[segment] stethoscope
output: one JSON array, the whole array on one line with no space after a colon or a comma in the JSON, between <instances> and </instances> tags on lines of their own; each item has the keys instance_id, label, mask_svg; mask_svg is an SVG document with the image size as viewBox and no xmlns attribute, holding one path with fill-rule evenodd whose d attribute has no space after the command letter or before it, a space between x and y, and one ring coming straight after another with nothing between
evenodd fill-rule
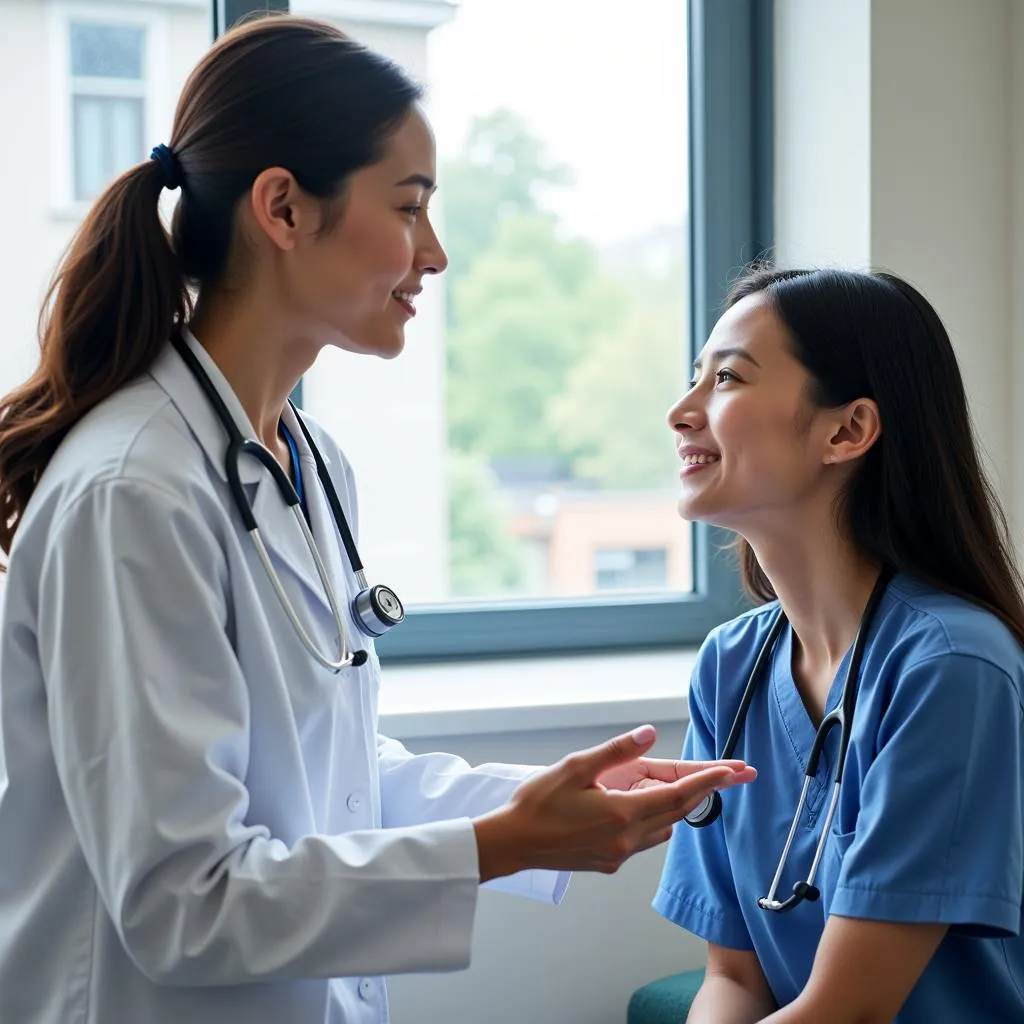
<instances>
[{"instance_id":1,"label":"stethoscope","mask_svg":"<svg viewBox=\"0 0 1024 1024\"><path fill-rule=\"evenodd\" d=\"M891 568L884 568L872 591L859 624L845 678L839 706L825 716L817 730L810 752L798 805L768 895L757 900L762 909L782 913L792 909L804 900L817 901L821 891L813 884L837 807L846 756L850 740L862 659L870 628L880 602L893 575ZM829 734L836 725L841 730L833 790L808 877L793 884L793 895L781 901L775 897L805 805L810 785L817 774L820 756ZM736 748L753 696L770 660L778 639L787 621L781 607L755 660L721 756L722 760L731 758ZM701 828L712 824L721 814L723 801L716 790L683 819L694 828Z\"/></svg>"},{"instance_id":2,"label":"stethoscope","mask_svg":"<svg viewBox=\"0 0 1024 1024\"><path fill-rule=\"evenodd\" d=\"M246 529L252 539L264 569L284 612L302 643L315 660L333 672L364 664L369 656L365 650L349 651L343 617L328 573L302 509L299 494L273 454L257 440L244 438L216 387L184 339L176 336L171 341L208 399L229 438L224 466L234 503ZM254 457L271 473L283 500L292 510L316 567L333 616L338 635L339 657L335 658L318 650L300 621L271 562L239 474L241 455ZM324 461L305 424L293 407L293 411L315 460L318 478L324 490L358 586L358 591L350 606L355 623L367 637L377 638L404 620L404 607L394 591L383 585L368 586L363 566L343 509Z\"/></svg>"}]
</instances>

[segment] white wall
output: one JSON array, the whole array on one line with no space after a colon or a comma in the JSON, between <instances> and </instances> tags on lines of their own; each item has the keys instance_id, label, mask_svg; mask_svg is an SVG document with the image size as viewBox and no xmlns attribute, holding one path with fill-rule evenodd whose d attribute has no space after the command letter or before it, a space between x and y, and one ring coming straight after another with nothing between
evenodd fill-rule
<instances>
[{"instance_id":1,"label":"white wall","mask_svg":"<svg viewBox=\"0 0 1024 1024\"><path fill-rule=\"evenodd\" d=\"M910 277L937 306L957 350L982 445L987 452L999 491L1008 502L1012 497L1010 340L1011 282L1010 51L1010 3L999 0L878 0L872 5L871 262Z\"/></svg>"},{"instance_id":2,"label":"white wall","mask_svg":"<svg viewBox=\"0 0 1024 1024\"><path fill-rule=\"evenodd\" d=\"M856 0L776 0L777 249L780 262L790 264L841 262L889 269L914 282L938 308L957 349L979 435L998 490L1020 534L1024 526L1024 468L1016 439L1024 425L1012 399L1014 379L1021 384L1021 326L1020 212L1024 149L1021 134L1020 70L1015 85L1011 46L1021 55L1022 5L1012 0ZM1017 228L1011 216L1017 198Z\"/></svg>"},{"instance_id":3,"label":"white wall","mask_svg":"<svg viewBox=\"0 0 1024 1024\"><path fill-rule=\"evenodd\" d=\"M870 24L867 0L776 0L775 27L776 48L775 203L778 260L784 265L825 264L864 266L870 261Z\"/></svg>"}]
</instances>

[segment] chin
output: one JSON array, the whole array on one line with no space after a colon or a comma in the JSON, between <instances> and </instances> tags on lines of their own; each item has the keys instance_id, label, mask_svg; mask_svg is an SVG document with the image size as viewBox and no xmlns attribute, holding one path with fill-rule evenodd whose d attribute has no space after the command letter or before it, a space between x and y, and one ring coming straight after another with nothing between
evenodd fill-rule
<instances>
[{"instance_id":1,"label":"chin","mask_svg":"<svg viewBox=\"0 0 1024 1024\"><path fill-rule=\"evenodd\" d=\"M377 339L376 343L372 343L367 346L367 352L386 360L394 359L404 351L405 345L404 332L399 332L396 336Z\"/></svg>"},{"instance_id":2,"label":"chin","mask_svg":"<svg viewBox=\"0 0 1024 1024\"><path fill-rule=\"evenodd\" d=\"M704 520L695 503L684 499L680 499L677 504L677 509L679 517L685 521L690 522L699 522Z\"/></svg>"},{"instance_id":3,"label":"chin","mask_svg":"<svg viewBox=\"0 0 1024 1024\"><path fill-rule=\"evenodd\" d=\"M374 349L375 354L380 356L383 359L393 359L396 355L400 355L406 348L406 336L402 334L396 338L392 338L390 341L383 344Z\"/></svg>"},{"instance_id":4,"label":"chin","mask_svg":"<svg viewBox=\"0 0 1024 1024\"><path fill-rule=\"evenodd\" d=\"M677 503L677 508L680 518L686 521L730 529L734 528L730 525L731 519L727 510L716 507L709 502L695 498L681 497Z\"/></svg>"},{"instance_id":5,"label":"chin","mask_svg":"<svg viewBox=\"0 0 1024 1024\"><path fill-rule=\"evenodd\" d=\"M405 330L392 328L388 330L382 330L378 329L356 332L338 333L333 341L334 347L354 354L375 356L388 360L393 359L402 353L405 347Z\"/></svg>"},{"instance_id":6,"label":"chin","mask_svg":"<svg viewBox=\"0 0 1024 1024\"><path fill-rule=\"evenodd\" d=\"M406 340L406 325L389 310L374 316L365 322L359 336L357 347L362 353L388 360L393 359L404 351Z\"/></svg>"}]
</instances>

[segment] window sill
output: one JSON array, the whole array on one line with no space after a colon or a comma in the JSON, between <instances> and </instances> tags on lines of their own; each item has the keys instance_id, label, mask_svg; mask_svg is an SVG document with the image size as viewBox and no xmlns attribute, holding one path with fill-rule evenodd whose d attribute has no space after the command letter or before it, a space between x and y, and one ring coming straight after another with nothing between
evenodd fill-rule
<instances>
[{"instance_id":1,"label":"window sill","mask_svg":"<svg viewBox=\"0 0 1024 1024\"><path fill-rule=\"evenodd\" d=\"M382 733L400 739L592 727L627 728L648 722L681 721L687 717L687 691L697 652L696 648L601 655L384 666L380 700L380 725Z\"/></svg>"}]
</instances>

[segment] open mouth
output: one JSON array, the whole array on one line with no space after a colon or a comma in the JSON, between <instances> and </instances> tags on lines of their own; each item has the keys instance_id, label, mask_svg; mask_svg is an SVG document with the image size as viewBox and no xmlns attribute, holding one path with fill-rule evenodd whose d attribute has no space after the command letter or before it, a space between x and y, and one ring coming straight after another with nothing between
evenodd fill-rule
<instances>
[{"instance_id":1,"label":"open mouth","mask_svg":"<svg viewBox=\"0 0 1024 1024\"><path fill-rule=\"evenodd\" d=\"M682 462L685 468L696 466L701 466L718 462L721 456L708 454L701 454L699 455L689 455L682 457Z\"/></svg>"},{"instance_id":2,"label":"open mouth","mask_svg":"<svg viewBox=\"0 0 1024 1024\"><path fill-rule=\"evenodd\" d=\"M392 292L392 297L403 309L410 317L416 317L415 296L412 292L396 291Z\"/></svg>"}]
</instances>

